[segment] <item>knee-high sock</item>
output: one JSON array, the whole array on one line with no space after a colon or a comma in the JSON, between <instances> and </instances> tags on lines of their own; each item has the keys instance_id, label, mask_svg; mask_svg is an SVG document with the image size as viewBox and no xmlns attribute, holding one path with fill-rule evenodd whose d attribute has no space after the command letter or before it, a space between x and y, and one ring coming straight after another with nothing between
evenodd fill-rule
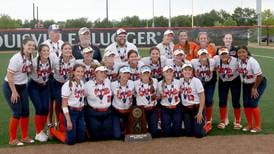
<instances>
[{"instance_id":1,"label":"knee-high sock","mask_svg":"<svg viewBox=\"0 0 274 154\"><path fill-rule=\"evenodd\" d=\"M239 108L234 108L234 113L235 121L236 123L240 123L241 121L241 109Z\"/></svg>"},{"instance_id":2,"label":"knee-high sock","mask_svg":"<svg viewBox=\"0 0 274 154\"><path fill-rule=\"evenodd\" d=\"M28 137L28 131L29 121L29 117L21 117L20 120L21 130L22 138L24 138Z\"/></svg>"},{"instance_id":3,"label":"knee-high sock","mask_svg":"<svg viewBox=\"0 0 274 154\"><path fill-rule=\"evenodd\" d=\"M220 107L220 118L222 123L225 123L227 116L226 118L227 114L227 107Z\"/></svg>"},{"instance_id":4,"label":"knee-high sock","mask_svg":"<svg viewBox=\"0 0 274 154\"><path fill-rule=\"evenodd\" d=\"M36 134L40 133L42 129L41 126L42 128L41 124L42 120L41 118L42 116L36 114L34 117L34 121L35 125Z\"/></svg>"},{"instance_id":5,"label":"knee-high sock","mask_svg":"<svg viewBox=\"0 0 274 154\"><path fill-rule=\"evenodd\" d=\"M254 117L255 125L256 128L261 128L261 124L260 111L259 107L255 107L257 108L252 108L252 113Z\"/></svg>"},{"instance_id":6,"label":"knee-high sock","mask_svg":"<svg viewBox=\"0 0 274 154\"><path fill-rule=\"evenodd\" d=\"M251 112L252 109L247 107L245 108L244 109L245 113L248 124L248 127L251 128L252 128L252 110Z\"/></svg>"},{"instance_id":7,"label":"knee-high sock","mask_svg":"<svg viewBox=\"0 0 274 154\"><path fill-rule=\"evenodd\" d=\"M50 130L51 135L55 136L55 137L61 141L63 143L65 143L66 139L66 132L62 132L55 129L56 128L51 127Z\"/></svg>"},{"instance_id":8,"label":"knee-high sock","mask_svg":"<svg viewBox=\"0 0 274 154\"><path fill-rule=\"evenodd\" d=\"M17 132L19 124L19 119L17 119L13 117L10 118L9 127L9 140L11 141L17 138Z\"/></svg>"},{"instance_id":9,"label":"knee-high sock","mask_svg":"<svg viewBox=\"0 0 274 154\"><path fill-rule=\"evenodd\" d=\"M206 111L205 115L206 113L206 121L211 121L212 115L212 106L208 106L210 107L206 107L205 111Z\"/></svg>"}]
</instances>

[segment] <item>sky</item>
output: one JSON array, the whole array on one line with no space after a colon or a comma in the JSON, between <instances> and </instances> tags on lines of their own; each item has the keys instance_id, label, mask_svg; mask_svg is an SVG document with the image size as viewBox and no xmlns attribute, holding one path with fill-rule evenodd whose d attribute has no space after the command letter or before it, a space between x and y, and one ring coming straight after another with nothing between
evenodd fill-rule
<instances>
[{"instance_id":1,"label":"sky","mask_svg":"<svg viewBox=\"0 0 274 154\"><path fill-rule=\"evenodd\" d=\"M67 19L73 19L83 17L85 17L93 21L97 19L102 19L106 17L106 0L37 0L0 0L0 14L6 14L10 16L15 19L19 19L23 20L27 19L29 20L33 18L32 9L32 4L35 3L35 5L39 7L39 19L45 20L50 19L57 21L64 21ZM126 16L131 16L136 15L143 19L147 19L152 18L152 0L109 0L109 20L119 20ZM213 9L218 10L222 9L232 13L236 7L245 7L252 8L256 9L256 0L194 0L194 15L202 13L208 12ZM183 15L192 14L192 0L171 0L171 16ZM169 0L154 0L154 4L155 8L154 15L157 16L162 16L169 17ZM262 10L270 9L274 11L274 0L262 0Z\"/></svg>"}]
</instances>

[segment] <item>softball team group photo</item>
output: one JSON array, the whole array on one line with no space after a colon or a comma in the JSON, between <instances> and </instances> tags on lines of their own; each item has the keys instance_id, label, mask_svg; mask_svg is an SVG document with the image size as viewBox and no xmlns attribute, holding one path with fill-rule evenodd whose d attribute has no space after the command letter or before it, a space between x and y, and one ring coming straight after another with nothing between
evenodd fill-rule
<instances>
[{"instance_id":1,"label":"softball team group photo","mask_svg":"<svg viewBox=\"0 0 274 154\"><path fill-rule=\"evenodd\" d=\"M199 32L195 40L190 40L187 30L176 33L169 29L164 32L162 42L157 45L140 52L134 44L127 41L127 31L122 28L117 29L115 39L101 54L99 47L91 43L91 32L89 28L83 27L78 30L79 43L73 45L60 39L62 31L57 23L49 26L48 31L49 39L37 46L32 38L26 37L21 44L21 50L13 55L10 59L3 85L3 91L6 101L6 105L10 106L11 115L9 123L9 145L20 146L37 142L46 142L50 139L57 139L61 142L70 145L85 141L118 140L123 140L125 136L125 130L129 123L129 117L133 107L138 106L144 109L148 132L153 138L186 136L201 138L209 135L213 127L220 129L233 129L246 132L257 133L262 132L259 103L267 85L267 80L260 65L246 46L233 46L233 35L228 33L219 38L223 42L223 46L216 46L214 42L211 42L207 32ZM219 105L219 119L212 119L214 102ZM34 121L35 136L29 136L29 120ZM234 119L228 119L229 102L232 103ZM34 106L34 118L30 119L30 105ZM213 101L215 90L217 91L218 97L217 102ZM147 52L148 57L142 57L142 52ZM246 118L247 123L242 123L241 118ZM219 121L217 125L212 124L212 120ZM20 138L18 132L20 128L21 132ZM174 43L175 37L178 42Z\"/></svg>"}]
</instances>

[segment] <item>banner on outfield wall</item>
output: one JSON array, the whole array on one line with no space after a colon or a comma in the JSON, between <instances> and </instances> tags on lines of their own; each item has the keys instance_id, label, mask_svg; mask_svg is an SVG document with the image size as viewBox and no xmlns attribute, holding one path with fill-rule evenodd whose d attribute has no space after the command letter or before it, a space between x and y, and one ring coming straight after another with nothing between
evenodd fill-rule
<instances>
[{"instance_id":1,"label":"banner on outfield wall","mask_svg":"<svg viewBox=\"0 0 274 154\"><path fill-rule=\"evenodd\" d=\"M198 28L182 28L178 27L172 29L175 33L175 42L180 31L188 31L191 40L195 40L197 36L198 32L207 32L211 42L213 42L217 45L222 45L222 38L224 34L229 33L233 35L233 45L247 45L248 41L248 29L243 27L217 28L216 27ZM0 30L0 51L15 50L19 49L21 45L21 42L25 37L30 36L35 40L36 44L39 44L48 39L47 29L26 29L6 30L2 29L4 30ZM125 28L128 32L128 41L134 43L138 47L150 47L156 45L162 41L163 34L166 28ZM91 39L93 44L97 44L99 47L104 48L113 42L115 38L116 29L110 28L97 28L91 30ZM78 36L78 29L62 29L62 40L75 44L79 41Z\"/></svg>"}]
</instances>

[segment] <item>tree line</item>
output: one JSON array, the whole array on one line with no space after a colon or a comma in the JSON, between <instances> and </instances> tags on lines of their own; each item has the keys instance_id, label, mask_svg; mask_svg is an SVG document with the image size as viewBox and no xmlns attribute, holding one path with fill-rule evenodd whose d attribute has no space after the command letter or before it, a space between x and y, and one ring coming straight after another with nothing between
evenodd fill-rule
<instances>
[{"instance_id":1,"label":"tree line","mask_svg":"<svg viewBox=\"0 0 274 154\"><path fill-rule=\"evenodd\" d=\"M215 10L205 13L194 16L194 26L201 26L199 27L208 26L253 26L257 24L257 15L255 10L250 8L242 8L238 7L231 14L224 10L217 11ZM151 27L153 19L141 19L137 16L127 16L118 21L115 20L109 21L105 19L98 19L94 21L90 21L86 18L70 19L65 20L67 21L56 21L52 19L50 20L39 20L39 23L43 25L46 29L50 25L54 23L58 23L62 28L79 28L84 26L92 28L101 28L124 27ZM7 28L34 28L38 21L34 20L26 20L14 19L7 15L3 14L0 17L0 28L4 29ZM179 15L171 18L171 23L172 27L191 27L191 15ZM263 25L274 25L274 13L269 9L262 12L263 21ZM168 26L168 18L162 16L154 17L155 27L164 27Z\"/></svg>"}]
</instances>

